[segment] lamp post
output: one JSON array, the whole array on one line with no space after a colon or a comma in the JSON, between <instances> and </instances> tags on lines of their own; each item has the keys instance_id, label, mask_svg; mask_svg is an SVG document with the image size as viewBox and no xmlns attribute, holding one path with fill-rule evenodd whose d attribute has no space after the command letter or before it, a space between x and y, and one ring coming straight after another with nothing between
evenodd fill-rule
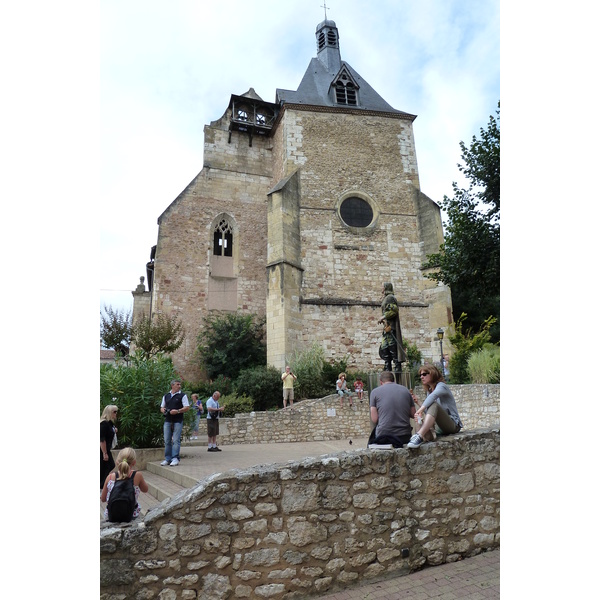
<instances>
[{"instance_id":1,"label":"lamp post","mask_svg":"<svg viewBox=\"0 0 600 600\"><path fill-rule=\"evenodd\" d=\"M443 328L438 328L437 332L437 336L439 340L440 346L441 362L440 362L442 375L443 377L444 371L444 367L443 346L443 341L444 333L442 329Z\"/></svg>"}]
</instances>

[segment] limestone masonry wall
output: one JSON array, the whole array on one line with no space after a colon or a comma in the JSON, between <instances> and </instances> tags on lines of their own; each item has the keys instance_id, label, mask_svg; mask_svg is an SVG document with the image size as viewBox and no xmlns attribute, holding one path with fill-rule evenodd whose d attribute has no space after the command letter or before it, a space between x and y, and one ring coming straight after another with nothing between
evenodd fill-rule
<instances>
[{"instance_id":1,"label":"limestone masonry wall","mask_svg":"<svg viewBox=\"0 0 600 600\"><path fill-rule=\"evenodd\" d=\"M432 565L456 561L499 546L500 503L499 429L486 429L445 436L418 449L380 450L361 449L308 459L215 474L150 511L142 522L116 526L105 524L101 530L101 600L148 600L262 598L284 599L313 597L367 580L371 581Z\"/></svg>"},{"instance_id":2,"label":"limestone masonry wall","mask_svg":"<svg viewBox=\"0 0 600 600\"><path fill-rule=\"evenodd\" d=\"M339 396L335 394L322 399L306 400L294 404L295 411L259 412L238 415L234 418L220 420L219 443L223 445L280 442L323 441L337 439L368 437L372 429L367 394L362 405L354 398L355 410L350 409L345 399L343 409L339 409ZM450 387L456 400L459 413L465 429L499 426L500 420L500 385L487 385L451 385ZM414 392L423 400L425 396L420 385Z\"/></svg>"}]
</instances>

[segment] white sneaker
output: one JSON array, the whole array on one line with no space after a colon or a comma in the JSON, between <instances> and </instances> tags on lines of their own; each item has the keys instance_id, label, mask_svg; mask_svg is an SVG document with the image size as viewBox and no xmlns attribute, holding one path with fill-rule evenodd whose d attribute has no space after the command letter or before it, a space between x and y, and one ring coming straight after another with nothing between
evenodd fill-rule
<instances>
[{"instance_id":1,"label":"white sneaker","mask_svg":"<svg viewBox=\"0 0 600 600\"><path fill-rule=\"evenodd\" d=\"M169 465L169 461L165 460L163 460L160 464L161 466L165 466Z\"/></svg>"},{"instance_id":2,"label":"white sneaker","mask_svg":"<svg viewBox=\"0 0 600 600\"><path fill-rule=\"evenodd\" d=\"M407 445L408 448L418 448L423 442L424 441L422 437L418 434L414 434L411 438Z\"/></svg>"},{"instance_id":3,"label":"white sneaker","mask_svg":"<svg viewBox=\"0 0 600 600\"><path fill-rule=\"evenodd\" d=\"M180 461L177 458L173 458L171 462L170 461L170 466L174 466L178 465Z\"/></svg>"}]
</instances>

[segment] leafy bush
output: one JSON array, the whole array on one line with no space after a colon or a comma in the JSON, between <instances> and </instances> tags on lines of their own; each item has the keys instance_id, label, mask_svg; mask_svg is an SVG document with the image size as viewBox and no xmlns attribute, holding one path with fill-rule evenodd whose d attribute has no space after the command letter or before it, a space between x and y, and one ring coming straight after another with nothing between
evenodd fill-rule
<instances>
[{"instance_id":1,"label":"leafy bush","mask_svg":"<svg viewBox=\"0 0 600 600\"><path fill-rule=\"evenodd\" d=\"M296 375L297 380L294 384L295 396L299 398L316 398L321 397L323 389L322 373L325 362L323 349L316 341L311 346L305 350L300 352L295 352L290 362L291 371Z\"/></svg>"},{"instance_id":2,"label":"leafy bush","mask_svg":"<svg viewBox=\"0 0 600 600\"><path fill-rule=\"evenodd\" d=\"M231 378L235 378L241 370L266 363L265 327L265 318L250 314L233 313L217 314L212 313L204 317L203 329L198 337L198 354L201 364L211 379L221 375Z\"/></svg>"},{"instance_id":3,"label":"leafy bush","mask_svg":"<svg viewBox=\"0 0 600 600\"><path fill-rule=\"evenodd\" d=\"M222 396L230 395L234 393L234 381L230 377L222 375L217 376L212 383L209 383L209 391L206 397L211 396L215 391L219 391Z\"/></svg>"},{"instance_id":4,"label":"leafy bush","mask_svg":"<svg viewBox=\"0 0 600 600\"><path fill-rule=\"evenodd\" d=\"M467 314L463 313L455 325L455 330L454 334L449 336L449 339L455 349L455 353L451 356L449 365L450 371L450 383L459 384L470 383L470 377L468 367L468 360L473 353L482 348L489 342L491 336L489 330L492 325L496 322L496 318L491 316L486 319L482 325L478 333L473 334L471 328L464 332L463 327Z\"/></svg>"},{"instance_id":5,"label":"leafy bush","mask_svg":"<svg viewBox=\"0 0 600 600\"><path fill-rule=\"evenodd\" d=\"M159 447L164 444L163 433L164 418L160 410L161 397L171 389L170 382L177 377L171 359L161 356L151 360L144 360L134 356L129 367L122 365L100 365L100 415L106 405L115 404L119 407L117 423L118 432L117 436L120 448L128 446L139 448Z\"/></svg>"},{"instance_id":6,"label":"leafy bush","mask_svg":"<svg viewBox=\"0 0 600 600\"><path fill-rule=\"evenodd\" d=\"M481 349L473 353L468 360L468 370L471 382L482 384L489 383L494 384L500 382L500 349L497 345L488 344Z\"/></svg>"},{"instance_id":7,"label":"leafy bush","mask_svg":"<svg viewBox=\"0 0 600 600\"><path fill-rule=\"evenodd\" d=\"M209 382L186 382L184 381L182 385L182 389L190 391L186 393L191 402L191 394L195 393L198 394L200 400L204 403L206 399L212 395L216 388L213 389L213 383Z\"/></svg>"},{"instance_id":8,"label":"leafy bush","mask_svg":"<svg viewBox=\"0 0 600 600\"><path fill-rule=\"evenodd\" d=\"M282 387L281 374L278 369L270 366L259 366L241 371L235 382L234 386L236 394L249 396L253 401L253 409L259 411L264 411L281 405L282 399Z\"/></svg>"},{"instance_id":9,"label":"leafy bush","mask_svg":"<svg viewBox=\"0 0 600 600\"><path fill-rule=\"evenodd\" d=\"M226 407L222 414L223 417L235 417L235 414L252 412L253 408L253 399L244 395L238 396L235 394L221 396L219 400L219 405Z\"/></svg>"},{"instance_id":10,"label":"leafy bush","mask_svg":"<svg viewBox=\"0 0 600 600\"><path fill-rule=\"evenodd\" d=\"M422 353L415 344L403 340L408 359L408 369L410 377L411 386L414 388L421 381L418 375L422 362Z\"/></svg>"},{"instance_id":11,"label":"leafy bush","mask_svg":"<svg viewBox=\"0 0 600 600\"><path fill-rule=\"evenodd\" d=\"M345 358L330 363L326 361L323 362L323 367L321 375L321 389L316 397L326 396L335 392L335 385L340 373L345 372L347 376L346 381L348 382L347 363L347 359ZM348 383L348 388L350 388Z\"/></svg>"}]
</instances>

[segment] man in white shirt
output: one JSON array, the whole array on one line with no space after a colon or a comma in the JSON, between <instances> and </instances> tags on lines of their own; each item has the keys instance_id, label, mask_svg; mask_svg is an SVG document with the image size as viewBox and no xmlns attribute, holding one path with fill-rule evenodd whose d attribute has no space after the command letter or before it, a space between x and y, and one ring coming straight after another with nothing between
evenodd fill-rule
<instances>
[{"instance_id":1,"label":"man in white shirt","mask_svg":"<svg viewBox=\"0 0 600 600\"><path fill-rule=\"evenodd\" d=\"M219 433L219 419L221 414L225 407L226 406L219 406L220 392L215 391L211 397L206 401L207 417L208 448L208 452L219 452L222 450L217 447L216 440L217 436Z\"/></svg>"},{"instance_id":2,"label":"man in white shirt","mask_svg":"<svg viewBox=\"0 0 600 600\"><path fill-rule=\"evenodd\" d=\"M187 412L190 407L187 395L181 392L181 383L178 379L171 382L171 391L163 396L160 409L165 417L164 428L165 450L165 458L160 465L164 466L168 465L175 466L179 464L180 443L183 424L183 413Z\"/></svg>"}]
</instances>

